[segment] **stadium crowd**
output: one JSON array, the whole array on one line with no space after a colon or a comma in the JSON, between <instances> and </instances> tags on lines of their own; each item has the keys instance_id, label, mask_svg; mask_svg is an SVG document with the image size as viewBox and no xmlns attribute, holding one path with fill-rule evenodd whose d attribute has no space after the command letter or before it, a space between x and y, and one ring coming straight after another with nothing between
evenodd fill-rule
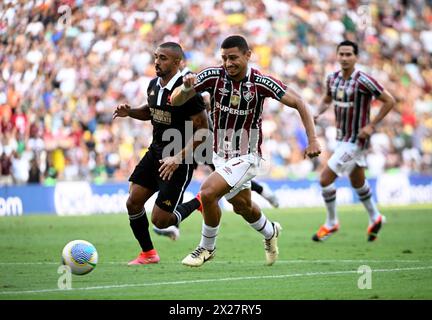
<instances>
[{"instance_id":1,"label":"stadium crowd","mask_svg":"<svg viewBox=\"0 0 432 320\"><path fill-rule=\"evenodd\" d=\"M313 111L317 108L323 92L325 75L338 69L335 52L337 43L345 39L357 41L360 47L358 66L381 82L397 100L396 109L389 114L372 137L370 152L368 156L369 176L376 176L388 170L404 170L410 173L432 174L432 1L371 1L366 4L355 0L307 1L252 0L248 1L186 0L174 1L94 1L4 0L0 5L0 157L1 171L0 184L43 183L48 185L60 180L85 180L101 183L108 181L125 181L151 142L151 124L127 119L112 121L112 113L117 104L124 102L137 106L146 100L147 85L154 76L153 49L164 41L178 41L185 50L189 68L195 71L207 66L220 64L219 47L223 38L234 33L245 35L252 47L252 64L299 90ZM306 139L300 121L294 112L272 100L266 103L263 116L265 176L277 179L315 178L334 146L335 139L334 116L330 110L317 123L318 135L326 152L313 162L302 157ZM207 172L204 166L195 173L195 179L202 179ZM61 5L70 6L71 12L57 11ZM377 109L378 103L372 109L372 117Z\"/></svg>"}]
</instances>

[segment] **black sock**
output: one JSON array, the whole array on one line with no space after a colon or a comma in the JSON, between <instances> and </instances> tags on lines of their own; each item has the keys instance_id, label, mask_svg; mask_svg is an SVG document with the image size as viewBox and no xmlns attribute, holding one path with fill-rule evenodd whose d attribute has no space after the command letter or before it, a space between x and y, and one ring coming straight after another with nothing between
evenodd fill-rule
<instances>
[{"instance_id":1,"label":"black sock","mask_svg":"<svg viewBox=\"0 0 432 320\"><path fill-rule=\"evenodd\" d=\"M140 213L133 215L129 215L130 223L133 232L141 247L143 252L151 250L154 248L151 240L149 230L148 231L149 224L145 210L143 209Z\"/></svg>"},{"instance_id":2,"label":"black sock","mask_svg":"<svg viewBox=\"0 0 432 320\"><path fill-rule=\"evenodd\" d=\"M183 203L177 206L176 210L174 212L177 218L177 225L182 221L186 219L192 212L196 210L200 207L200 203L198 199L197 198L193 198L193 199L185 203Z\"/></svg>"},{"instance_id":3,"label":"black sock","mask_svg":"<svg viewBox=\"0 0 432 320\"><path fill-rule=\"evenodd\" d=\"M257 192L259 194L261 194L263 190L263 187L259 184L253 180L251 182L251 190Z\"/></svg>"}]
</instances>

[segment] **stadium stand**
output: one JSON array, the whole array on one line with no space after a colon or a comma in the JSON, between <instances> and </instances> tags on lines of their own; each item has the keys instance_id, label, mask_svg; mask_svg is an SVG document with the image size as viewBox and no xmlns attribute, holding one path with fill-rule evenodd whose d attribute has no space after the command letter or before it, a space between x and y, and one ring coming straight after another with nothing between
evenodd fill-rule
<instances>
[{"instance_id":1,"label":"stadium stand","mask_svg":"<svg viewBox=\"0 0 432 320\"><path fill-rule=\"evenodd\" d=\"M219 64L219 47L223 37L237 32L247 37L253 49L252 63L264 72L274 75L300 91L312 109L316 109L323 91L325 75L337 68L334 46L344 38L356 41L360 44L359 66L383 84L397 99L397 109L387 116L372 138L368 175L374 177L388 170L401 170L410 173L432 174L432 14L432 1L385 1L362 6L357 0L304 1L253 0L248 2L204 0L160 1L34 1L7 0L0 3L0 161L1 167L0 184L42 183L49 186L57 181L83 180L98 183L109 181L125 181L149 145L151 137L151 124L130 120L112 123L111 118L115 105L126 101L135 106L145 101L148 82L155 75L152 61L154 45L167 41L180 42L185 50L190 68L197 71L206 66ZM303 159L304 136L299 119L274 100L265 105L263 127L265 138L263 149L268 169L265 176L275 179L315 178L333 148L335 133L332 123L333 113L327 112L317 127L323 148L329 151L316 160ZM66 19L57 10L62 4L72 8L70 19ZM200 167L194 178L200 180L208 171Z\"/></svg>"}]
</instances>

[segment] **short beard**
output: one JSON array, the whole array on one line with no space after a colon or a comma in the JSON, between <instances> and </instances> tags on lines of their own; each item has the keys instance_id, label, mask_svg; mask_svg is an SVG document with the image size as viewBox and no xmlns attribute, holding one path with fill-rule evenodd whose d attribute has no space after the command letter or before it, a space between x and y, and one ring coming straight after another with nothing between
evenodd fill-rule
<instances>
[{"instance_id":1,"label":"short beard","mask_svg":"<svg viewBox=\"0 0 432 320\"><path fill-rule=\"evenodd\" d=\"M164 72L161 70L157 71L156 70L156 75L159 77L164 77L167 73L168 72Z\"/></svg>"}]
</instances>

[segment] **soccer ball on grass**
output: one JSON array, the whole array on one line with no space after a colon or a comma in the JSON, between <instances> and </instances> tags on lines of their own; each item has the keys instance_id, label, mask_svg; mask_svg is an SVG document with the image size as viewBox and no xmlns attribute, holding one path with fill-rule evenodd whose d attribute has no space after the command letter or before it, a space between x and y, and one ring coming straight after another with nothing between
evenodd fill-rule
<instances>
[{"instance_id":1,"label":"soccer ball on grass","mask_svg":"<svg viewBox=\"0 0 432 320\"><path fill-rule=\"evenodd\" d=\"M93 270L96 266L98 261L98 254L96 249L90 242L83 240L74 240L67 243L62 252L62 261L63 265L69 266L71 270L72 274L79 275L83 275L87 274Z\"/></svg>"}]
</instances>

